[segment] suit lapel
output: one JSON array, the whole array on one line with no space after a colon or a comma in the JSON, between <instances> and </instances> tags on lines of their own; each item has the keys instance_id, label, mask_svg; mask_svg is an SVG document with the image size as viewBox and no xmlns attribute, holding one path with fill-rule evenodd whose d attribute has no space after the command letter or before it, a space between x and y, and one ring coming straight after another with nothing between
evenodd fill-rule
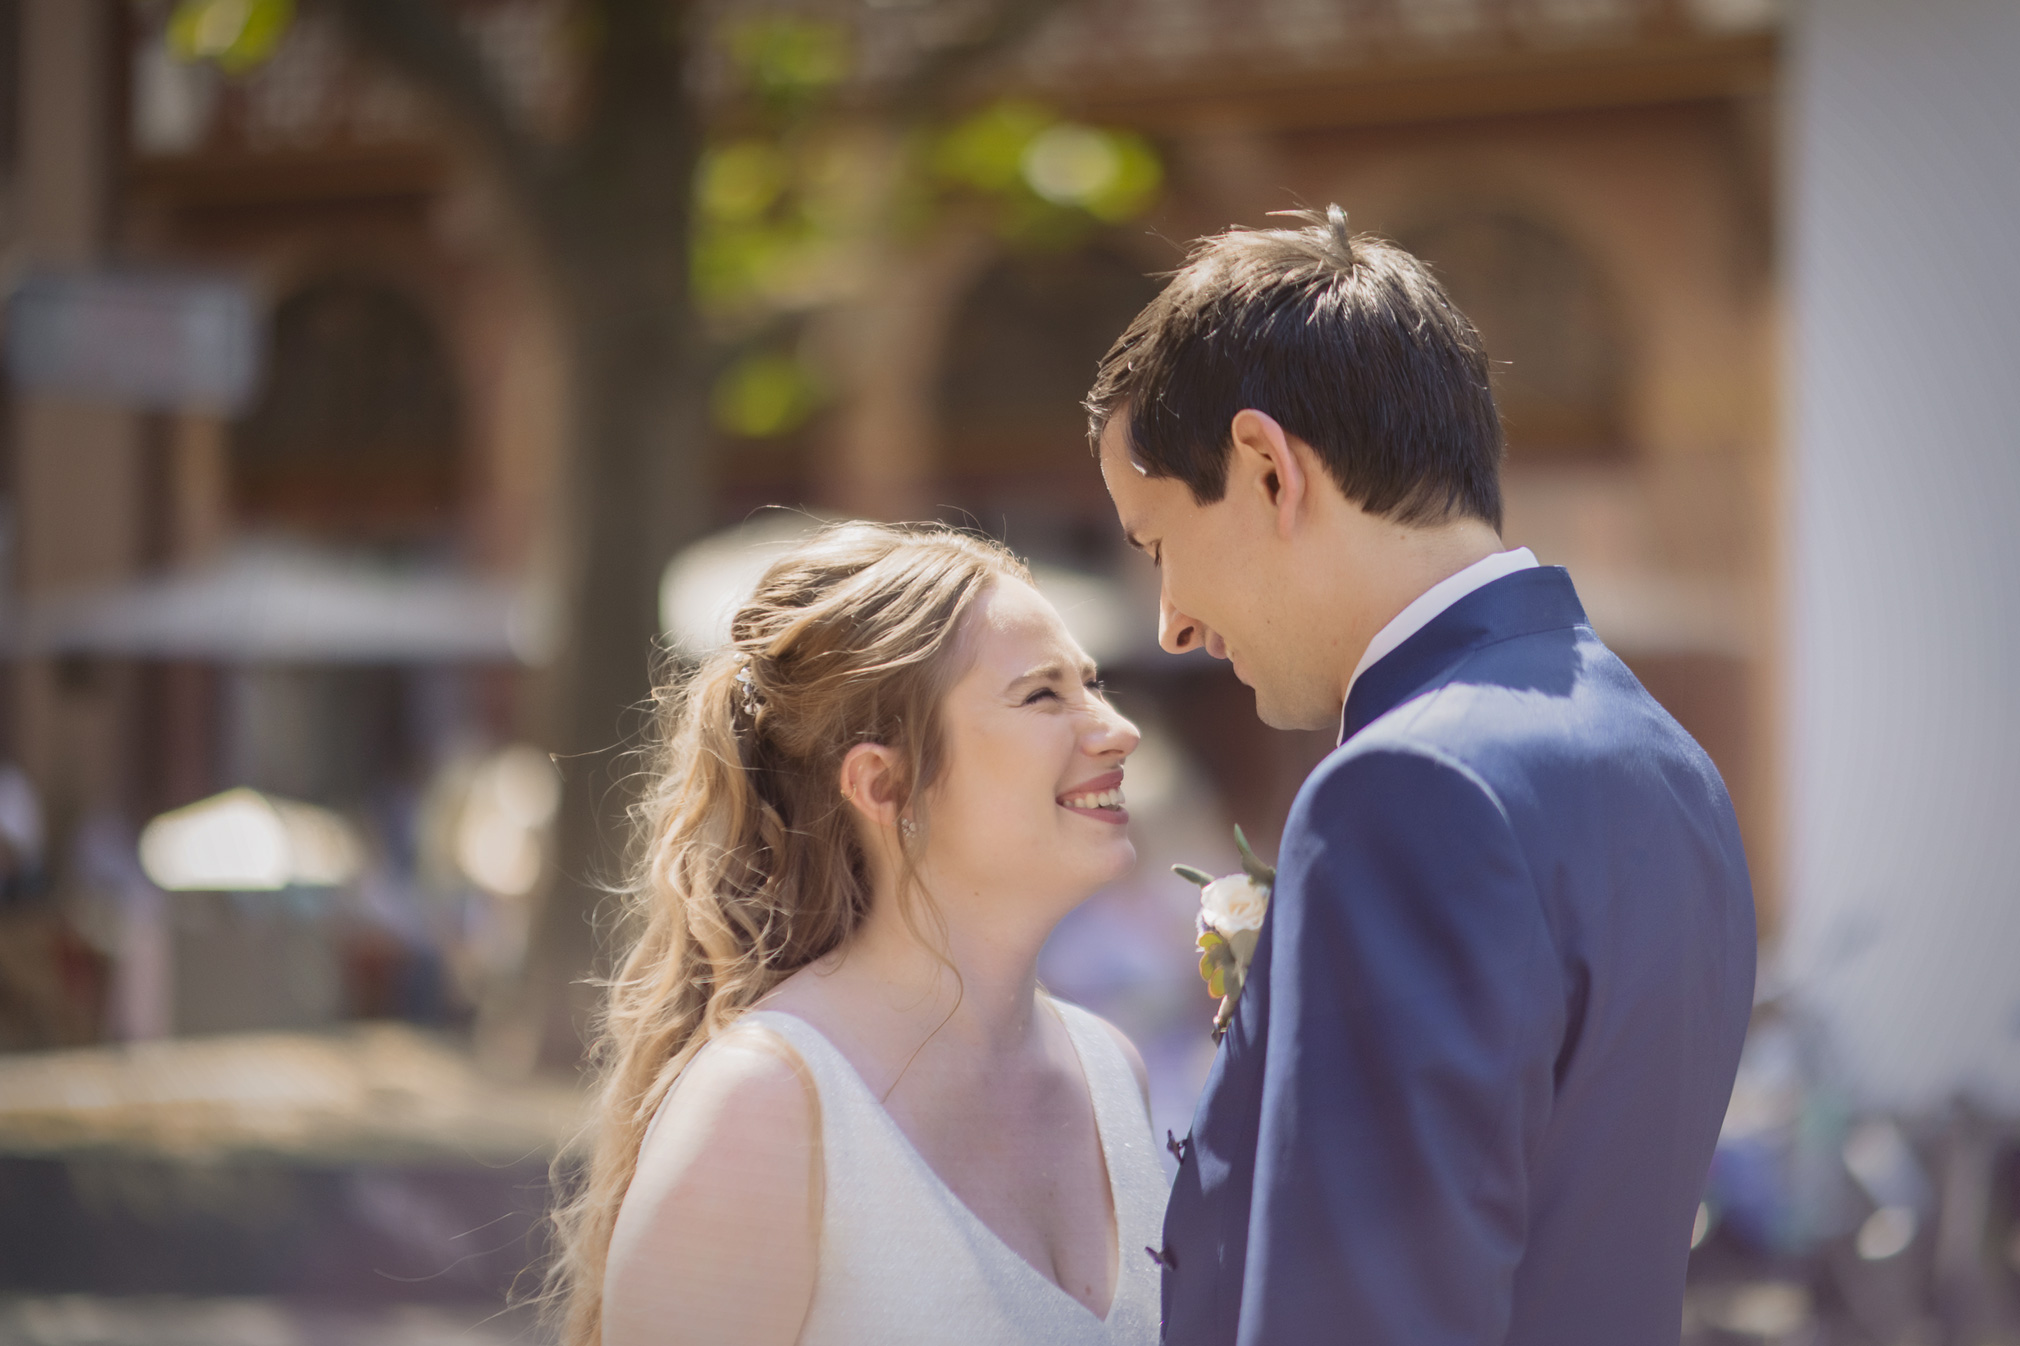
<instances>
[{"instance_id":1,"label":"suit lapel","mask_svg":"<svg viewBox=\"0 0 2020 1346\"><path fill-rule=\"evenodd\" d=\"M1467 594L1362 673L1355 682L1344 709L1341 743L1427 686L1472 649L1525 634L1586 624L1587 618L1566 569L1552 566L1520 570Z\"/></svg>"}]
</instances>

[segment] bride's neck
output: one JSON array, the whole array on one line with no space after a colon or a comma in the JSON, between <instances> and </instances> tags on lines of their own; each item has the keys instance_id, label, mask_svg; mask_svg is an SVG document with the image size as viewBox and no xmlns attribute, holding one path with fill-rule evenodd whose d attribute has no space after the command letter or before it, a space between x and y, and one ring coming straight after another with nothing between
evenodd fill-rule
<instances>
[{"instance_id":1,"label":"bride's neck","mask_svg":"<svg viewBox=\"0 0 2020 1346\"><path fill-rule=\"evenodd\" d=\"M1038 955L1048 931L964 921L960 912L942 910L940 922L921 910L915 931L892 894L879 893L868 917L850 940L846 961L887 993L889 1005L940 1029L936 1035L989 1051L1014 1051L1030 1043L1036 1004Z\"/></svg>"}]
</instances>

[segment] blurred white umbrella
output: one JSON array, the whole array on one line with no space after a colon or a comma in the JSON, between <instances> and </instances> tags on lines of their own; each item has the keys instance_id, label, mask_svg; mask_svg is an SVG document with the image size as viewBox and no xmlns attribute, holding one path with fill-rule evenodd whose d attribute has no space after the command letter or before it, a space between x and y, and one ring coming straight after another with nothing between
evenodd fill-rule
<instances>
[{"instance_id":1,"label":"blurred white umbrella","mask_svg":"<svg viewBox=\"0 0 2020 1346\"><path fill-rule=\"evenodd\" d=\"M155 817L142 831L138 856L146 876L164 890L271 891L291 886L342 886L357 876L363 850L350 824L330 810L240 787Z\"/></svg>"},{"instance_id":2,"label":"blurred white umbrella","mask_svg":"<svg viewBox=\"0 0 2020 1346\"><path fill-rule=\"evenodd\" d=\"M511 585L442 568L399 567L299 548L249 545L199 569L148 576L115 585L47 596L20 611L6 642L13 653L24 655L86 654L241 663L315 663L542 662L551 650L550 625L536 605Z\"/></svg>"},{"instance_id":3,"label":"blurred white umbrella","mask_svg":"<svg viewBox=\"0 0 2020 1346\"><path fill-rule=\"evenodd\" d=\"M829 520L782 510L770 512L696 543L677 555L664 572L660 594L662 625L675 647L695 657L726 644L734 611L749 598L768 566ZM1148 607L1139 613L1120 583L1107 576L1053 565L1035 564L1031 567L1036 586L1060 611L1070 632L1096 661L1106 663L1155 652L1155 632Z\"/></svg>"},{"instance_id":4,"label":"blurred white umbrella","mask_svg":"<svg viewBox=\"0 0 2020 1346\"><path fill-rule=\"evenodd\" d=\"M751 520L715 534L685 548L664 569L660 590L661 627L678 650L698 657L728 642L734 612L751 595L768 566L830 520L809 514L784 510L767 510Z\"/></svg>"}]
</instances>

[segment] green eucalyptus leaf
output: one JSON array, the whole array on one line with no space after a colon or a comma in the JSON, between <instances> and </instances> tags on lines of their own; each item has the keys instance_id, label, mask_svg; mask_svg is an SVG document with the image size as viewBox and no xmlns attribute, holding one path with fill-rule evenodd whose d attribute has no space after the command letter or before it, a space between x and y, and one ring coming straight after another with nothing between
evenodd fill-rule
<instances>
[{"instance_id":1,"label":"green eucalyptus leaf","mask_svg":"<svg viewBox=\"0 0 2020 1346\"><path fill-rule=\"evenodd\" d=\"M1257 883L1273 886L1275 879L1275 869L1261 861L1256 855L1247 840L1240 826L1235 825L1234 834L1244 872Z\"/></svg>"},{"instance_id":2,"label":"green eucalyptus leaf","mask_svg":"<svg viewBox=\"0 0 2020 1346\"><path fill-rule=\"evenodd\" d=\"M1175 864L1171 867L1173 872L1182 878L1196 885L1203 887L1213 882L1215 877L1193 866L1182 864Z\"/></svg>"}]
</instances>

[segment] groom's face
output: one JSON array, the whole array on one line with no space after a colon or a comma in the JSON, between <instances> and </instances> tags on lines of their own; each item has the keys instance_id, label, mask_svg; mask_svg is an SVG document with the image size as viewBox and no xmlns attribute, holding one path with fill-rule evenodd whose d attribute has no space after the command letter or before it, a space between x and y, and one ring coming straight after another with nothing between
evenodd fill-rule
<instances>
[{"instance_id":1,"label":"groom's face","mask_svg":"<svg viewBox=\"0 0 2020 1346\"><path fill-rule=\"evenodd\" d=\"M1129 451L1126 414L1118 413L1109 420L1100 443L1100 466L1126 537L1156 564L1160 583L1159 642L1168 653L1185 653L1199 648L1230 662L1237 677L1255 691L1258 717L1275 728L1321 727L1337 714L1337 700L1324 683L1322 664L1308 670L1302 622L1287 606L1280 556L1269 535L1269 515L1232 490L1220 501L1201 506L1181 480L1149 476Z\"/></svg>"}]
</instances>

